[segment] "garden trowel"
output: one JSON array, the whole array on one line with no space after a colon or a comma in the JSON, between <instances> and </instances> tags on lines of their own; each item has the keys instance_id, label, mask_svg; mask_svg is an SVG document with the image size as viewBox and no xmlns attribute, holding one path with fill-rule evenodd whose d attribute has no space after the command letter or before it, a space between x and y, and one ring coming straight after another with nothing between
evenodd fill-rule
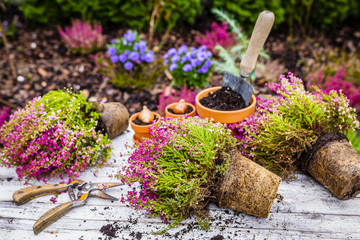
<instances>
[{"instance_id":1,"label":"garden trowel","mask_svg":"<svg viewBox=\"0 0 360 240\"><path fill-rule=\"evenodd\" d=\"M275 17L273 13L266 10L260 13L251 36L248 48L241 62L240 67L240 77L238 77L229 73L225 73L223 80L222 87L230 87L234 91L240 94L243 98L245 102L245 106L248 106L252 95L254 90L251 84L246 80L255 67L258 56L269 34L274 22Z\"/></svg>"}]
</instances>

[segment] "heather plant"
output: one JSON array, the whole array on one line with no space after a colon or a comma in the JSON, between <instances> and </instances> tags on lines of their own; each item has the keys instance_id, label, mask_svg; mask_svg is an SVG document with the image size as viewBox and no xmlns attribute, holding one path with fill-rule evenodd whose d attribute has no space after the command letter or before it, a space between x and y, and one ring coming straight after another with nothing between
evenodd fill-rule
<instances>
[{"instance_id":1,"label":"heather plant","mask_svg":"<svg viewBox=\"0 0 360 240\"><path fill-rule=\"evenodd\" d=\"M182 86L194 87L197 89L204 88L208 84L208 80L210 76L212 69L212 59L211 61L212 53L206 50L208 48L204 45L200 46L197 50L195 47L188 48L190 47L183 45L178 49L172 48L163 56L165 65L167 65L170 72L173 77L173 83L178 87L184 87Z\"/></svg>"},{"instance_id":2,"label":"heather plant","mask_svg":"<svg viewBox=\"0 0 360 240\"><path fill-rule=\"evenodd\" d=\"M10 116L10 120L0 128L0 140L4 148L0 150L1 160L1 165L9 167L14 166L19 179L25 179L26 181L32 178L45 181L51 178L56 177L63 179L67 177L71 180L79 177L80 173L92 165L103 166L110 157L111 149L110 140L102 133L96 130L98 120L101 114L91 110L92 104L87 102L84 95L59 90L57 91L52 91L41 97L35 98L26 105L24 109L19 110Z\"/></svg>"},{"instance_id":3,"label":"heather plant","mask_svg":"<svg viewBox=\"0 0 360 240\"><path fill-rule=\"evenodd\" d=\"M101 72L107 77L109 77L111 82L116 86L122 88L137 88L139 89L151 86L160 75L161 71L160 62L154 59L154 52L148 49L145 41L140 39L140 37L136 31L128 30L121 39L112 39L112 43L108 45L108 58L99 58L98 63Z\"/></svg>"},{"instance_id":4,"label":"heather plant","mask_svg":"<svg viewBox=\"0 0 360 240\"><path fill-rule=\"evenodd\" d=\"M277 111L270 111L264 115L263 120L259 120L255 129L249 125L244 127L251 137L248 143L251 147L251 151L256 161L272 170L285 176L289 176L301 163L301 154L307 151L317 139L327 134L336 132L346 133L359 127L359 123L356 118L355 110L349 106L349 102L345 95L341 92L332 91L326 93L317 88L312 92L305 91L302 80L289 73L288 77L280 76L280 84L274 83L268 83L269 88L279 94Z\"/></svg>"},{"instance_id":5,"label":"heather plant","mask_svg":"<svg viewBox=\"0 0 360 240\"><path fill-rule=\"evenodd\" d=\"M226 48L230 47L234 44L235 36L237 36L233 33L228 32L227 29L228 28L227 23L223 21L222 24L218 24L214 21L211 25L211 31L205 30L205 34L197 36L195 36L195 40L201 45L205 45L212 53L216 54L217 52L215 49L216 46L219 45L226 49Z\"/></svg>"},{"instance_id":6,"label":"heather plant","mask_svg":"<svg viewBox=\"0 0 360 240\"><path fill-rule=\"evenodd\" d=\"M342 89L343 93L349 98L351 106L355 107L359 105L360 101L360 63L359 54L355 52L353 53L346 53L337 49L332 50L324 49L314 50L315 62L308 64L304 67L305 71L308 72L307 79L308 79L307 86L315 85L327 91L332 90L338 91Z\"/></svg>"},{"instance_id":7,"label":"heather plant","mask_svg":"<svg viewBox=\"0 0 360 240\"><path fill-rule=\"evenodd\" d=\"M160 93L159 97L159 101L157 106L158 112L161 115L165 115L165 110L166 106L172 103L178 102L179 100L183 99L188 103L193 104L195 107L195 100L197 93L198 92L194 90L196 89L190 88L190 89L186 86L184 86L178 91L172 88L168 89L167 87L164 91Z\"/></svg>"},{"instance_id":8,"label":"heather plant","mask_svg":"<svg viewBox=\"0 0 360 240\"><path fill-rule=\"evenodd\" d=\"M233 34L235 34L235 44L231 48L227 50L222 45L217 45L214 49L218 51L219 60L214 60L214 70L221 73L230 73L234 75L239 75L240 67L239 69L240 63L247 49L249 42L247 34L243 31L241 29L237 22L232 18L229 15L226 11L217 9L213 9L212 11L219 20L225 21ZM269 54L268 56L262 48L259 55L260 59L267 60L269 59ZM254 81L256 76L254 72L250 74L249 79L250 81ZM256 68L265 69L265 65L258 63Z\"/></svg>"},{"instance_id":9,"label":"heather plant","mask_svg":"<svg viewBox=\"0 0 360 240\"><path fill-rule=\"evenodd\" d=\"M10 109L5 107L0 107L0 127L4 124L9 115L9 113Z\"/></svg>"},{"instance_id":10,"label":"heather plant","mask_svg":"<svg viewBox=\"0 0 360 240\"><path fill-rule=\"evenodd\" d=\"M134 208L146 210L147 214L152 217L159 217L164 221L170 224L163 232L178 225L182 221L192 215L196 216L201 227L208 228L206 213L208 204L211 200L211 194L219 177L226 171L231 151L235 146L236 142L235 138L231 137L230 133L221 123L214 123L206 119L201 119L197 117L180 119L162 119L157 127L152 127L150 131L153 138L145 141L135 148L128 160L129 165L125 167L117 176L125 183L131 186L136 182L140 182L140 187L128 192L127 196L121 200L126 201Z\"/></svg>"},{"instance_id":11,"label":"heather plant","mask_svg":"<svg viewBox=\"0 0 360 240\"><path fill-rule=\"evenodd\" d=\"M105 43L105 37L102 33L102 26L97 24L92 27L89 21L82 22L81 20L76 20L72 22L71 27L65 27L64 30L59 27L58 30L61 37L67 47L73 51L77 53L84 54L93 52L99 50L103 48Z\"/></svg>"}]
</instances>

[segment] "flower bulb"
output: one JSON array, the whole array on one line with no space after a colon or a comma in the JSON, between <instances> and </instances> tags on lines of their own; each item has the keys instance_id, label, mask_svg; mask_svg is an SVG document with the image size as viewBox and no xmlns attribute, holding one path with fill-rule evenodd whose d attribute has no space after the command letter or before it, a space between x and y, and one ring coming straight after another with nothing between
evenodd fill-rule
<instances>
[{"instance_id":1,"label":"flower bulb","mask_svg":"<svg viewBox=\"0 0 360 240\"><path fill-rule=\"evenodd\" d=\"M154 114L145 106L144 106L142 111L141 111L139 115L139 119L144 123L151 123L154 119Z\"/></svg>"},{"instance_id":2,"label":"flower bulb","mask_svg":"<svg viewBox=\"0 0 360 240\"><path fill-rule=\"evenodd\" d=\"M175 112L173 113L180 114L184 114L186 112L187 108L187 107L186 103L184 99L181 99L174 107L173 111Z\"/></svg>"}]
</instances>

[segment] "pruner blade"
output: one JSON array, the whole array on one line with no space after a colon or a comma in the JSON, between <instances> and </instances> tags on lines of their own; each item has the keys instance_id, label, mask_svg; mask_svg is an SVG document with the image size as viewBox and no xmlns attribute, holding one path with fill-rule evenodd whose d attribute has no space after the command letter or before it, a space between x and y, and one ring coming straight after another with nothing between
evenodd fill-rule
<instances>
[{"instance_id":1,"label":"pruner blade","mask_svg":"<svg viewBox=\"0 0 360 240\"><path fill-rule=\"evenodd\" d=\"M104 190L108 188L116 187L124 184L118 183L93 183L91 184L99 190Z\"/></svg>"},{"instance_id":2,"label":"pruner blade","mask_svg":"<svg viewBox=\"0 0 360 240\"><path fill-rule=\"evenodd\" d=\"M102 191L98 191L96 192L91 192L90 194L91 196L95 196L100 198L112 201L118 201L119 199L108 194Z\"/></svg>"}]
</instances>

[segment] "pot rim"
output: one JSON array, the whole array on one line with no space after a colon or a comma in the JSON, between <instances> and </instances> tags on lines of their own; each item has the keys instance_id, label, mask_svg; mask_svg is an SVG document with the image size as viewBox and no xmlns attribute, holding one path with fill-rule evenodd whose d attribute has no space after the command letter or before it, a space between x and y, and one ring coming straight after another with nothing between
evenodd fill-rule
<instances>
[{"instance_id":1,"label":"pot rim","mask_svg":"<svg viewBox=\"0 0 360 240\"><path fill-rule=\"evenodd\" d=\"M252 95L250 103L252 103L247 107L239 110L227 111L216 110L206 107L200 103L200 98L199 100L200 95L201 95L208 92L215 91L221 89L221 86L218 86L209 88L203 90L197 94L195 99L196 105L197 105L208 111L212 111L212 112L228 114L230 113L232 114L236 113L240 113L248 110L249 109L254 108L256 103L256 98L254 94Z\"/></svg>"}]
</instances>

